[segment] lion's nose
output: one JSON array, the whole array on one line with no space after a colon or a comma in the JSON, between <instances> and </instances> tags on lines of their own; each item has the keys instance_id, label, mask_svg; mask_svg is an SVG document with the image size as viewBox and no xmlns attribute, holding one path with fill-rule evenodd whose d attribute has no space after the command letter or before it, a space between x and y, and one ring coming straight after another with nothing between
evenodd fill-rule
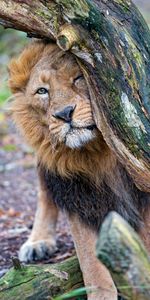
<instances>
[{"instance_id":1,"label":"lion's nose","mask_svg":"<svg viewBox=\"0 0 150 300\"><path fill-rule=\"evenodd\" d=\"M53 114L54 117L65 121L67 122L71 122L73 113L75 109L76 106L75 105L73 106L66 106L64 109Z\"/></svg>"}]
</instances>

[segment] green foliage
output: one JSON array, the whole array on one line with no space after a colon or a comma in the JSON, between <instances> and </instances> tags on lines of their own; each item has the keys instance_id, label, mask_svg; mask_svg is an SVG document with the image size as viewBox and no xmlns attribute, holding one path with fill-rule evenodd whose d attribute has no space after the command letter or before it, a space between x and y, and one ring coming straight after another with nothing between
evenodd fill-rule
<instances>
[{"instance_id":1,"label":"green foliage","mask_svg":"<svg viewBox=\"0 0 150 300\"><path fill-rule=\"evenodd\" d=\"M82 287L84 288L80 288L65 294L54 299L52 300L65 300L69 299L82 300L87 299L85 298L87 293L91 291L91 289L86 288Z\"/></svg>"},{"instance_id":2,"label":"green foliage","mask_svg":"<svg viewBox=\"0 0 150 300\"><path fill-rule=\"evenodd\" d=\"M8 87L5 82L3 82L0 88L0 107L4 102L4 101L8 99L10 95L10 91Z\"/></svg>"},{"instance_id":3,"label":"green foliage","mask_svg":"<svg viewBox=\"0 0 150 300\"><path fill-rule=\"evenodd\" d=\"M10 96L10 92L8 87L7 84L8 77L7 68L9 62L12 57L17 55L28 41L28 40L25 33L19 32L12 29L10 29L4 30L2 26L0 26L0 107L4 102Z\"/></svg>"},{"instance_id":4,"label":"green foliage","mask_svg":"<svg viewBox=\"0 0 150 300\"><path fill-rule=\"evenodd\" d=\"M8 152L11 152L16 151L17 148L16 145L12 144L6 144L6 145L2 147L2 149Z\"/></svg>"}]
</instances>

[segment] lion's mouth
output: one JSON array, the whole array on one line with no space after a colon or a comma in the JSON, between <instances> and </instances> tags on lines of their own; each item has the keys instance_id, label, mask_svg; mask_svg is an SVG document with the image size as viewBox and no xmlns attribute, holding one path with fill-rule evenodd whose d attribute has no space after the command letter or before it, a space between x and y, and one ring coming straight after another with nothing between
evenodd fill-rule
<instances>
[{"instance_id":1,"label":"lion's mouth","mask_svg":"<svg viewBox=\"0 0 150 300\"><path fill-rule=\"evenodd\" d=\"M74 149L83 147L83 146L95 138L96 138L96 125L94 124L86 126L70 126L70 128L66 134L64 142L69 148Z\"/></svg>"},{"instance_id":2,"label":"lion's mouth","mask_svg":"<svg viewBox=\"0 0 150 300\"><path fill-rule=\"evenodd\" d=\"M91 124L93 125L83 126L74 126L70 125L70 129L71 129L75 130L73 129L77 130L75 129L79 130L84 129L91 130L91 131L97 128L95 124Z\"/></svg>"}]
</instances>

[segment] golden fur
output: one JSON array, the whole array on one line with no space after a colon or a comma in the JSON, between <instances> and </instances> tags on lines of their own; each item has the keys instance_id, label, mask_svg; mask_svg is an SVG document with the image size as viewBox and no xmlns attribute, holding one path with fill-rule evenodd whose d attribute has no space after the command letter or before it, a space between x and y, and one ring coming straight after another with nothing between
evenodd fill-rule
<instances>
[{"instance_id":1,"label":"golden fur","mask_svg":"<svg viewBox=\"0 0 150 300\"><path fill-rule=\"evenodd\" d=\"M40 194L37 211L32 232L26 243L21 247L19 256L21 260L28 262L34 259L39 259L43 258L48 254L52 254L56 247L55 230L58 212L55 203L55 192L61 199L57 200L60 204L64 201L65 205L70 208L75 207L76 211L76 215L68 214L72 232L85 283L88 286L92 285L98 288L95 293L88 296L88 300L117 300L117 292L113 282L109 273L106 269L95 257L94 250L97 234L91 228L87 226L88 222L82 223L83 219L89 220L90 213L95 216L91 223L95 224L96 216L99 222L101 213L110 211L114 207L128 220L134 220L133 224L137 224L140 219L136 205L138 196L137 190L123 170L120 171L119 164L111 151L106 144L101 134L96 128L93 117L87 85L80 69L74 57L69 53L65 53L58 48L55 44L48 44L40 42L34 42L29 45L17 59L12 60L9 67L10 77L9 85L12 91L15 95L15 99L12 104L12 108L14 119L17 125L21 130L29 144L35 149L39 164ZM99 187L105 183L106 193L99 194L94 202L95 191L100 190L92 186L93 193L91 195L91 186L88 191L88 183L86 183L86 192L82 193L82 188L79 183L74 182L76 189L80 194L73 193L71 189L71 179L67 180L66 189L61 185L59 176L64 184L65 180L61 177L77 177L73 174L79 175L81 185L85 184L83 178L88 177L90 181ZM73 112L70 123L57 116L67 107L73 107ZM56 173L57 181L52 181L50 191L49 189L50 177L46 178L44 173L51 174ZM147 236L147 226L141 234L146 244L149 247ZM82 208L81 215L80 219L79 208ZM69 198L65 197L68 192ZM58 189L62 188L63 192ZM98 206L95 205L97 201Z\"/></svg>"},{"instance_id":2,"label":"golden fur","mask_svg":"<svg viewBox=\"0 0 150 300\"><path fill-rule=\"evenodd\" d=\"M73 85L73 79L81 74L79 67L71 54L62 52L55 44L45 44L38 42L34 42L26 48L19 58L13 59L9 66L10 74L10 79L9 83L12 91L15 95L15 100L12 105L15 122L24 134L27 141L35 150L39 161L50 170L56 171L62 176L69 176L74 173L86 174L97 184L103 176L111 176L111 171L115 166L115 159L103 139L101 133L96 129L94 133L95 137L87 143L82 148L72 149L66 146L62 140L62 134L60 134L63 122L57 119L52 116L53 112L57 111L65 105L76 104L76 108L73 116L75 124L82 126L93 124L93 120L87 85L84 79L78 82L77 86ZM50 85L50 99L41 100L38 95L34 95L34 84L36 89L37 87Z\"/></svg>"}]
</instances>

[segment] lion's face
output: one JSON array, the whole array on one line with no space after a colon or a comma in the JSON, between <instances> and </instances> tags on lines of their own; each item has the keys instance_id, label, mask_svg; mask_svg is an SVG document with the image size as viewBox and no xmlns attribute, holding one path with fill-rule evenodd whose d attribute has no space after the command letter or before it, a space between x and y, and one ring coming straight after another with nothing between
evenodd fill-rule
<instances>
[{"instance_id":1,"label":"lion's face","mask_svg":"<svg viewBox=\"0 0 150 300\"><path fill-rule=\"evenodd\" d=\"M35 118L35 127L38 121L39 121L44 128L43 135L43 139L46 131L53 148L61 144L65 144L68 147L73 149L82 147L96 137L96 127L92 115L92 114L87 85L80 69L76 61L71 54L62 52L56 45L47 45L35 65L31 68L28 80L24 88L21 88L22 100L28 106L29 116L32 110L32 123Z\"/></svg>"},{"instance_id":2,"label":"lion's face","mask_svg":"<svg viewBox=\"0 0 150 300\"><path fill-rule=\"evenodd\" d=\"M83 146L96 137L96 131L91 109L87 85L79 67L74 58L70 54L65 55L61 52L58 62L52 64L49 55L42 57L32 70L30 78L25 91L25 96L28 102L37 113L37 118L41 117L49 133L50 140L53 146L63 143L70 148L78 148Z\"/></svg>"}]
</instances>

